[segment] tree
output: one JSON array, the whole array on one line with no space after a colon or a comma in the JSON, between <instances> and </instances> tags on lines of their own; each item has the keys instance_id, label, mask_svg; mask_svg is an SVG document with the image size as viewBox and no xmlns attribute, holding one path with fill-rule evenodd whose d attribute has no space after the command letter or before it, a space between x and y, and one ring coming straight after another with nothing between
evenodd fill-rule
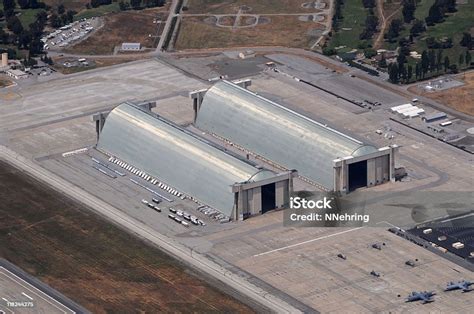
<instances>
[{"instance_id":1,"label":"tree","mask_svg":"<svg viewBox=\"0 0 474 314\"><path fill-rule=\"evenodd\" d=\"M434 24L442 22L444 18L444 14L441 7L438 5L436 0L435 3L430 7L428 17L425 18L425 20L428 26L433 26Z\"/></svg>"},{"instance_id":2,"label":"tree","mask_svg":"<svg viewBox=\"0 0 474 314\"><path fill-rule=\"evenodd\" d=\"M29 54L30 56L34 56L42 53L43 51L43 44L40 38L33 38L33 39L30 44L29 50Z\"/></svg>"},{"instance_id":3,"label":"tree","mask_svg":"<svg viewBox=\"0 0 474 314\"><path fill-rule=\"evenodd\" d=\"M364 54L366 58L371 58L377 55L377 52L372 48L368 48L364 49Z\"/></svg>"},{"instance_id":4,"label":"tree","mask_svg":"<svg viewBox=\"0 0 474 314\"><path fill-rule=\"evenodd\" d=\"M464 63L464 59L465 61L464 57L465 57L464 53L461 53L459 56L458 63L460 66L461 67Z\"/></svg>"},{"instance_id":5,"label":"tree","mask_svg":"<svg viewBox=\"0 0 474 314\"><path fill-rule=\"evenodd\" d=\"M413 0L404 0L403 3L403 8L402 13L404 18L404 22L406 23L410 23L414 18L414 14L416 7L415 1Z\"/></svg>"},{"instance_id":6,"label":"tree","mask_svg":"<svg viewBox=\"0 0 474 314\"><path fill-rule=\"evenodd\" d=\"M376 5L376 1L374 0L362 0L364 8L374 8Z\"/></svg>"},{"instance_id":7,"label":"tree","mask_svg":"<svg viewBox=\"0 0 474 314\"><path fill-rule=\"evenodd\" d=\"M130 7L129 3L128 2L120 1L119 3L119 7L121 11L125 11L129 9Z\"/></svg>"},{"instance_id":8,"label":"tree","mask_svg":"<svg viewBox=\"0 0 474 314\"><path fill-rule=\"evenodd\" d=\"M405 83L407 82L407 68L402 64L403 65L399 65L399 71L400 75Z\"/></svg>"},{"instance_id":9,"label":"tree","mask_svg":"<svg viewBox=\"0 0 474 314\"><path fill-rule=\"evenodd\" d=\"M393 63L391 63L388 68L389 78L390 81L395 84L399 82L399 75L398 68L397 64Z\"/></svg>"},{"instance_id":10,"label":"tree","mask_svg":"<svg viewBox=\"0 0 474 314\"><path fill-rule=\"evenodd\" d=\"M65 6L62 4L60 4L57 8L57 13L60 15L65 13Z\"/></svg>"},{"instance_id":11,"label":"tree","mask_svg":"<svg viewBox=\"0 0 474 314\"><path fill-rule=\"evenodd\" d=\"M421 73L423 78L424 78L426 73L427 73L429 66L429 61L428 54L426 50L425 49L422 53L421 60Z\"/></svg>"},{"instance_id":12,"label":"tree","mask_svg":"<svg viewBox=\"0 0 474 314\"><path fill-rule=\"evenodd\" d=\"M438 49L437 54L436 62L437 66L437 71L440 71L442 67L442 57L443 51L442 49Z\"/></svg>"},{"instance_id":13,"label":"tree","mask_svg":"<svg viewBox=\"0 0 474 314\"><path fill-rule=\"evenodd\" d=\"M399 53L398 57L397 55L397 63L400 64L404 64L406 61L406 55L402 53Z\"/></svg>"},{"instance_id":14,"label":"tree","mask_svg":"<svg viewBox=\"0 0 474 314\"><path fill-rule=\"evenodd\" d=\"M36 21L38 21L42 26L46 25L48 14L43 9L36 14Z\"/></svg>"},{"instance_id":15,"label":"tree","mask_svg":"<svg viewBox=\"0 0 474 314\"><path fill-rule=\"evenodd\" d=\"M407 81L408 83L411 79L413 75L413 69L412 65L408 65L407 70Z\"/></svg>"},{"instance_id":16,"label":"tree","mask_svg":"<svg viewBox=\"0 0 474 314\"><path fill-rule=\"evenodd\" d=\"M445 72L449 69L450 63L449 57L447 56L445 56L444 61L444 70Z\"/></svg>"},{"instance_id":17,"label":"tree","mask_svg":"<svg viewBox=\"0 0 474 314\"><path fill-rule=\"evenodd\" d=\"M62 26L62 22L58 15L54 13L50 15L50 23L52 27L57 28L61 27Z\"/></svg>"},{"instance_id":18,"label":"tree","mask_svg":"<svg viewBox=\"0 0 474 314\"><path fill-rule=\"evenodd\" d=\"M141 0L130 0L130 4L133 9L137 9L140 8L141 2Z\"/></svg>"},{"instance_id":19,"label":"tree","mask_svg":"<svg viewBox=\"0 0 474 314\"><path fill-rule=\"evenodd\" d=\"M361 34L360 34L359 38L362 39L362 40L371 38L376 30L378 23L378 19L375 15L371 14L372 15L367 15L365 23L365 28Z\"/></svg>"},{"instance_id":20,"label":"tree","mask_svg":"<svg viewBox=\"0 0 474 314\"><path fill-rule=\"evenodd\" d=\"M10 10L14 10L16 5L15 2L15 0L3 0L3 10L6 12Z\"/></svg>"},{"instance_id":21,"label":"tree","mask_svg":"<svg viewBox=\"0 0 474 314\"><path fill-rule=\"evenodd\" d=\"M419 62L417 62L415 66L415 77L417 80L421 78L421 67Z\"/></svg>"},{"instance_id":22,"label":"tree","mask_svg":"<svg viewBox=\"0 0 474 314\"><path fill-rule=\"evenodd\" d=\"M21 9L28 9L29 7L29 0L17 0L18 4L19 5Z\"/></svg>"},{"instance_id":23,"label":"tree","mask_svg":"<svg viewBox=\"0 0 474 314\"><path fill-rule=\"evenodd\" d=\"M472 49L474 45L471 34L464 31L463 36L460 42L460 45L469 48L467 49Z\"/></svg>"},{"instance_id":24,"label":"tree","mask_svg":"<svg viewBox=\"0 0 474 314\"><path fill-rule=\"evenodd\" d=\"M387 38L389 42L393 42L394 39L399 36L400 31L402 27L402 23L400 19L395 19L390 23L389 28L385 38Z\"/></svg>"},{"instance_id":25,"label":"tree","mask_svg":"<svg viewBox=\"0 0 474 314\"><path fill-rule=\"evenodd\" d=\"M9 29L16 35L20 35L23 31L24 30L20 20L15 16L13 16L8 19L7 24L8 29Z\"/></svg>"},{"instance_id":26,"label":"tree","mask_svg":"<svg viewBox=\"0 0 474 314\"><path fill-rule=\"evenodd\" d=\"M471 63L471 55L469 51L466 51L465 60L467 66L470 67Z\"/></svg>"},{"instance_id":27,"label":"tree","mask_svg":"<svg viewBox=\"0 0 474 314\"><path fill-rule=\"evenodd\" d=\"M428 53L429 63L429 69L430 71L434 71L436 68L436 57L435 52L434 50L430 50Z\"/></svg>"},{"instance_id":28,"label":"tree","mask_svg":"<svg viewBox=\"0 0 474 314\"><path fill-rule=\"evenodd\" d=\"M416 19L413 23L413 24L410 30L410 34L414 36L417 36L424 32L426 29L425 25L424 25L423 21Z\"/></svg>"}]
</instances>

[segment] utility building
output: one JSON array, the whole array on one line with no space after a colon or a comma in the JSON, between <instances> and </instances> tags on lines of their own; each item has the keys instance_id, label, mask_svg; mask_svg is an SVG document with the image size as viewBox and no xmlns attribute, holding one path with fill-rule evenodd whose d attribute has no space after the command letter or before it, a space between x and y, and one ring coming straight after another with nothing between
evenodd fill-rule
<instances>
[{"instance_id":1,"label":"utility building","mask_svg":"<svg viewBox=\"0 0 474 314\"><path fill-rule=\"evenodd\" d=\"M394 157L397 150L396 145L378 149L323 124L313 120L252 92L236 84L226 81L220 81L206 91L198 91L201 101L195 105L196 112L195 125L200 129L231 142L246 150L262 157L287 169L297 169L299 174L326 189L345 193L360 187L377 185L394 179ZM189 94L196 99L196 92Z\"/></svg>"},{"instance_id":2,"label":"utility building","mask_svg":"<svg viewBox=\"0 0 474 314\"><path fill-rule=\"evenodd\" d=\"M117 107L108 114L100 130L97 149L107 154L118 158L165 182L183 193L193 197L202 203L214 207L232 219L241 219L270 210L283 207L289 203L289 197L292 191L292 179L296 172L290 171L278 173L265 169L258 168L253 164L237 156L231 155L221 147L211 143L195 134L174 124L167 120L133 104L126 103Z\"/></svg>"}]
</instances>

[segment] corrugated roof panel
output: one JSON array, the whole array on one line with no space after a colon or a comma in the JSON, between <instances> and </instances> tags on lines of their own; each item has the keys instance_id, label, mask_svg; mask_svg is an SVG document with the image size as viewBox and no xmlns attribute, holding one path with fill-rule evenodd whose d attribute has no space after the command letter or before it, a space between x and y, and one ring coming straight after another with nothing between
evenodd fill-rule
<instances>
[{"instance_id":1,"label":"corrugated roof panel","mask_svg":"<svg viewBox=\"0 0 474 314\"><path fill-rule=\"evenodd\" d=\"M155 177L159 178L168 184L185 193L194 197L204 203L222 211L226 215L231 216L234 197L230 187L237 182L244 182L252 178L252 180L272 177L274 173L268 170L260 170L240 160L229 155L217 148L209 145L197 137L193 136L174 125L162 119L157 118L133 106L126 104L122 104L109 113L99 139L97 148L117 157Z\"/></svg>"},{"instance_id":2,"label":"corrugated roof panel","mask_svg":"<svg viewBox=\"0 0 474 314\"><path fill-rule=\"evenodd\" d=\"M339 157L351 156L354 152L364 154L376 151L375 147L363 143L344 134L286 108L227 81L220 81L208 90L205 95L196 120L196 126L201 129L225 138L275 162L289 169L297 169L299 173L328 188L333 189L333 160Z\"/></svg>"}]
</instances>

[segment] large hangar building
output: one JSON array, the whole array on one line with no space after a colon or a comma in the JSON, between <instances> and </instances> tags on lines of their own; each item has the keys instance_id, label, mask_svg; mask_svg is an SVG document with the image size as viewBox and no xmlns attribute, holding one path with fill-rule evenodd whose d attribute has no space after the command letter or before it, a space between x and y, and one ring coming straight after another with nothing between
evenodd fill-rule
<instances>
[{"instance_id":1,"label":"large hangar building","mask_svg":"<svg viewBox=\"0 0 474 314\"><path fill-rule=\"evenodd\" d=\"M200 129L239 146L287 169L296 169L300 175L319 185L324 189L346 193L361 187L368 187L380 184L394 179L395 155L398 149L396 145L380 148L366 144L352 137L302 115L248 90L244 87L250 85L249 81L240 82L238 85L228 81L220 81L207 90L190 93L190 97L194 99L195 125Z\"/></svg>"},{"instance_id":2,"label":"large hangar building","mask_svg":"<svg viewBox=\"0 0 474 314\"><path fill-rule=\"evenodd\" d=\"M246 160L225 152L221 147L211 143L195 134L174 124L167 120L133 104L126 103L118 106L108 114L102 127L98 140L97 149L107 154L120 159L144 171L153 177L158 178L182 192L196 199L202 203L213 207L234 220L241 219L270 210L283 207L288 204L292 188L292 179L296 172L290 171L278 173L265 169L258 168Z\"/></svg>"}]
</instances>

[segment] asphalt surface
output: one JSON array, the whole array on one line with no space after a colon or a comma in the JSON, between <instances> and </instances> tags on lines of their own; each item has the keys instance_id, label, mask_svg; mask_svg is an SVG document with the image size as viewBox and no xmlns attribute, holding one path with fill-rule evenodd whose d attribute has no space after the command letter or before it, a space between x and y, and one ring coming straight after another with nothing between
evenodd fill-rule
<instances>
[{"instance_id":1,"label":"asphalt surface","mask_svg":"<svg viewBox=\"0 0 474 314\"><path fill-rule=\"evenodd\" d=\"M300 313L301 311L241 278L231 273L226 269L207 259L202 255L181 245L174 240L159 233L142 223L134 219L99 199L86 192L80 188L49 172L33 162L3 146L0 146L0 158L3 158L14 166L27 172L36 178L48 184L55 189L68 195L90 207L100 214L104 216L134 233L150 241L165 251L179 259L195 267L201 271L227 284L239 292L275 312L282 313Z\"/></svg>"}]
</instances>

